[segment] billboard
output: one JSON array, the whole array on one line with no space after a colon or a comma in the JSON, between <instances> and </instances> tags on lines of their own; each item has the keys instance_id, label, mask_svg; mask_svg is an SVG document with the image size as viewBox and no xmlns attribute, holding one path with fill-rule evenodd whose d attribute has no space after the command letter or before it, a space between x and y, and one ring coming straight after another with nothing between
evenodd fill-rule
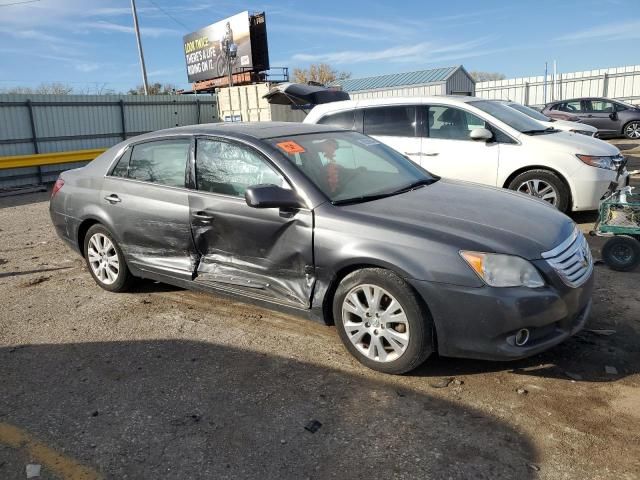
<instances>
[{"instance_id":1,"label":"billboard","mask_svg":"<svg viewBox=\"0 0 640 480\"><path fill-rule=\"evenodd\" d=\"M268 69L268 56L266 42L266 26L264 22L264 14L250 16L248 10L220 21L184 36L183 40L188 79L191 83L223 77L229 75L229 69L234 73ZM261 20L260 24L256 21L258 16Z\"/></svg>"}]
</instances>

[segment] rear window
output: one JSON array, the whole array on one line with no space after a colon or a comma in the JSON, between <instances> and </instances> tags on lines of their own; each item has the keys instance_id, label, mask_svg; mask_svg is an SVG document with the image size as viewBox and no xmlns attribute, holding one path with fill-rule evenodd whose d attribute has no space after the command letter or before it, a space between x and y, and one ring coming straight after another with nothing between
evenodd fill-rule
<instances>
[{"instance_id":1,"label":"rear window","mask_svg":"<svg viewBox=\"0 0 640 480\"><path fill-rule=\"evenodd\" d=\"M155 141L134 145L129 162L127 177L133 179L147 182L176 187L185 187L185 177L190 145L190 139L174 139L168 140Z\"/></svg>"},{"instance_id":2,"label":"rear window","mask_svg":"<svg viewBox=\"0 0 640 480\"><path fill-rule=\"evenodd\" d=\"M339 112L327 115L321 118L318 122L320 124L328 125L349 130L353 130L355 125L355 110L349 110L347 111Z\"/></svg>"},{"instance_id":3,"label":"rear window","mask_svg":"<svg viewBox=\"0 0 640 480\"><path fill-rule=\"evenodd\" d=\"M368 108L364 110L364 133L368 135L410 137L416 136L416 107L412 106L387 106L383 107Z\"/></svg>"}]
</instances>

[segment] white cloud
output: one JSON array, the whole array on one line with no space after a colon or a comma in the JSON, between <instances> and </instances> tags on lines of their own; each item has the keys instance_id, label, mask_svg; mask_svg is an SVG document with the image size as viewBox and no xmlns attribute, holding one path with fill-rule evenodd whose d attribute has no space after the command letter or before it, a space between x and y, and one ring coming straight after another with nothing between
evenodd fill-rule
<instances>
[{"instance_id":1,"label":"white cloud","mask_svg":"<svg viewBox=\"0 0 640 480\"><path fill-rule=\"evenodd\" d=\"M80 63L75 65L76 70L77 70L84 73L92 72L100 69L101 65L97 63Z\"/></svg>"},{"instance_id":2,"label":"white cloud","mask_svg":"<svg viewBox=\"0 0 640 480\"><path fill-rule=\"evenodd\" d=\"M99 21L95 22L84 22L79 27L89 30L121 33L134 34L134 30L133 26L125 25L104 21ZM157 27L140 27L141 36L147 36L155 38L170 35L175 35L179 36L183 34L179 31L173 29Z\"/></svg>"},{"instance_id":3,"label":"white cloud","mask_svg":"<svg viewBox=\"0 0 640 480\"><path fill-rule=\"evenodd\" d=\"M388 61L400 63L415 63L429 61L447 60L485 54L483 50L476 50L481 46L489 42L494 37L484 37L479 39L454 44L440 45L429 42L421 42L413 44L403 44L383 49L361 50L348 50L313 54L299 53L293 55L291 59L294 63L307 62L321 62L338 65L370 62L375 61Z\"/></svg>"},{"instance_id":4,"label":"white cloud","mask_svg":"<svg viewBox=\"0 0 640 480\"><path fill-rule=\"evenodd\" d=\"M555 40L566 41L598 40L603 41L634 39L640 39L640 21L632 21L628 22L617 22L594 27L566 34L559 37Z\"/></svg>"}]
</instances>

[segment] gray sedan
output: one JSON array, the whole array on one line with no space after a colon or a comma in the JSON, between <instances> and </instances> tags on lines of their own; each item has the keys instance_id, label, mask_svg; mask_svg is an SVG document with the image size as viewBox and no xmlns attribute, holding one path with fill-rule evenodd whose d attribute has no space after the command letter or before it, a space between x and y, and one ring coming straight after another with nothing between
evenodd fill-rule
<instances>
[{"instance_id":1,"label":"gray sedan","mask_svg":"<svg viewBox=\"0 0 640 480\"><path fill-rule=\"evenodd\" d=\"M161 131L130 139L112 148L83 168L64 172L56 183L50 203L51 218L60 237L85 258L89 271L99 286L114 293L126 290L137 276L181 286L233 295L258 303L303 314L336 327L347 349L367 367L390 373L404 373L420 365L430 354L487 359L518 359L554 346L582 328L590 312L593 264L586 241L570 219L542 201L518 193L435 177L388 147L364 135L327 126L286 123L197 125Z\"/></svg>"}]
</instances>

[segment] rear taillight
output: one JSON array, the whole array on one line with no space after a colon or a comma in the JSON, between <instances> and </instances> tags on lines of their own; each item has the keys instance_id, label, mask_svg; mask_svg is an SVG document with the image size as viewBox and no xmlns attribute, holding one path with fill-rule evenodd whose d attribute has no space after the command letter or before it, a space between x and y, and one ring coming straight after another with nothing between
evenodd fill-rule
<instances>
[{"instance_id":1,"label":"rear taillight","mask_svg":"<svg viewBox=\"0 0 640 480\"><path fill-rule=\"evenodd\" d=\"M51 197L52 198L56 195L59 190L64 186L64 180L60 178L58 178L55 183L52 190Z\"/></svg>"}]
</instances>

